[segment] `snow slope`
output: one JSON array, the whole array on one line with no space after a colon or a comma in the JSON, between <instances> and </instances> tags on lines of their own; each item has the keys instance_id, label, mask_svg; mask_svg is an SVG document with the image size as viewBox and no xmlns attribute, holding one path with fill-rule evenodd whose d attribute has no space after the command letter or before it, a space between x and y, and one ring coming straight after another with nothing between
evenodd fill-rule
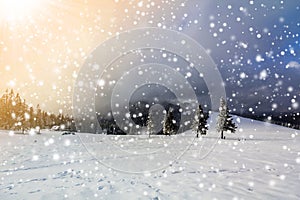
<instances>
[{"instance_id":1,"label":"snow slope","mask_svg":"<svg viewBox=\"0 0 300 200\"><path fill-rule=\"evenodd\" d=\"M189 131L182 135L161 137L153 136L149 139L145 136L111 136L86 134L66 135L62 136L60 132L42 131L42 135L26 135L14 134L8 131L0 131L0 199L131 199L271 199L300 199L300 146L299 131L248 119L236 117L239 128L236 134L226 134L226 140L219 140L212 126L207 136L200 138L194 138L193 134Z\"/></svg>"}]
</instances>

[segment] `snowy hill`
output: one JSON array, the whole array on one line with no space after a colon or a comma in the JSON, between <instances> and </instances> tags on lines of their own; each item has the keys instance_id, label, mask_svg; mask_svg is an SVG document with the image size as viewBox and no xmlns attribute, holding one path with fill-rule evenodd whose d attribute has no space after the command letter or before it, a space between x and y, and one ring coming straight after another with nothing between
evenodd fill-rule
<instances>
[{"instance_id":1,"label":"snowy hill","mask_svg":"<svg viewBox=\"0 0 300 200\"><path fill-rule=\"evenodd\" d=\"M182 135L174 136L153 136L149 139L145 136L113 136L78 133L74 135L61 135L61 132L42 131L42 135L22 135L7 131L0 131L0 199L157 199L282 199L300 199L300 146L299 131L248 119L235 117L238 127L237 134L226 134L226 140L219 140L213 126L203 138L197 138L189 131Z\"/></svg>"}]
</instances>

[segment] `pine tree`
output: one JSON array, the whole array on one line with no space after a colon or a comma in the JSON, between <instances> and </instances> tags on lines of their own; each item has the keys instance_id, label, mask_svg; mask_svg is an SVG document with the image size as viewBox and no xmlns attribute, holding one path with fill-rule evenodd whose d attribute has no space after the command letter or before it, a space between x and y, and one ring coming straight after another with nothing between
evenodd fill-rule
<instances>
[{"instance_id":1,"label":"pine tree","mask_svg":"<svg viewBox=\"0 0 300 200\"><path fill-rule=\"evenodd\" d=\"M8 122L8 126L6 127L9 129L13 128L15 125L15 117L12 116L16 116L14 112L15 110L13 106L14 98L14 92L12 89L9 94L7 91L7 99L6 103L7 107L6 112L7 110L6 115L6 117Z\"/></svg>"},{"instance_id":2,"label":"pine tree","mask_svg":"<svg viewBox=\"0 0 300 200\"><path fill-rule=\"evenodd\" d=\"M170 108L165 116L163 127L163 132L166 136L167 135L175 134L176 126L176 120L174 119L173 110L174 109Z\"/></svg>"},{"instance_id":3,"label":"pine tree","mask_svg":"<svg viewBox=\"0 0 300 200\"><path fill-rule=\"evenodd\" d=\"M8 89L7 89L3 95L0 100L0 127L7 129L16 128L17 120L17 116L19 112L19 111L16 107L16 97L13 90L10 90L10 93Z\"/></svg>"},{"instance_id":4,"label":"pine tree","mask_svg":"<svg viewBox=\"0 0 300 200\"><path fill-rule=\"evenodd\" d=\"M147 129L149 137L150 139L150 135L154 133L154 125L153 116L154 118L153 113L153 111L151 110L150 109L147 121Z\"/></svg>"},{"instance_id":5,"label":"pine tree","mask_svg":"<svg viewBox=\"0 0 300 200\"><path fill-rule=\"evenodd\" d=\"M36 113L37 111L36 116L36 125L38 129L44 128L44 125L42 115L42 110L40 109L40 105L38 104L36 108Z\"/></svg>"},{"instance_id":6,"label":"pine tree","mask_svg":"<svg viewBox=\"0 0 300 200\"><path fill-rule=\"evenodd\" d=\"M199 137L199 132L202 135L206 135L206 131L208 130L207 119L208 119L208 115L204 113L204 112L200 104L196 112L192 126L192 129L197 133L196 136Z\"/></svg>"},{"instance_id":7,"label":"pine tree","mask_svg":"<svg viewBox=\"0 0 300 200\"><path fill-rule=\"evenodd\" d=\"M14 98L13 92L11 92L12 98L13 99L12 103L13 107L11 110L13 114L12 115L16 117L13 117L15 126L15 129L19 130L20 128L22 131L22 133L24 133L23 124L25 120L24 114L25 114L23 109L22 100L19 95L18 92Z\"/></svg>"},{"instance_id":8,"label":"pine tree","mask_svg":"<svg viewBox=\"0 0 300 200\"><path fill-rule=\"evenodd\" d=\"M21 111L22 109L21 114L22 112L21 118L21 122L22 132L24 133L25 130L29 129L30 125L29 122L30 116L28 110L28 105L27 107L26 102L27 101L23 100L21 106Z\"/></svg>"},{"instance_id":9,"label":"pine tree","mask_svg":"<svg viewBox=\"0 0 300 200\"><path fill-rule=\"evenodd\" d=\"M22 99L19 94L15 94L13 90L9 90L7 89L0 99L0 128L22 130L23 134L26 129L31 128L44 128L46 125L51 126L57 124L61 121L61 122L66 123L73 120L68 116L63 115L57 116L53 114L49 114L41 109L39 105L37 105L36 109L27 105L25 99Z\"/></svg>"},{"instance_id":10,"label":"pine tree","mask_svg":"<svg viewBox=\"0 0 300 200\"><path fill-rule=\"evenodd\" d=\"M29 108L29 117L30 115L29 124L30 129L31 128L35 128L34 125L35 125L34 122L34 118L35 118L34 114L34 110L32 106Z\"/></svg>"},{"instance_id":11,"label":"pine tree","mask_svg":"<svg viewBox=\"0 0 300 200\"><path fill-rule=\"evenodd\" d=\"M6 91L2 96L0 100L0 126L1 128L5 128L6 129L8 125L8 121L7 112L8 114L7 108L8 92L8 90L6 90Z\"/></svg>"},{"instance_id":12,"label":"pine tree","mask_svg":"<svg viewBox=\"0 0 300 200\"><path fill-rule=\"evenodd\" d=\"M221 132L221 139L225 139L223 132L225 131L229 131L233 133L235 132L237 127L236 126L234 122L232 120L232 116L229 115L229 110L227 106L226 102L223 97L222 99L221 97L220 102L219 113L218 117L217 126L217 131L220 132Z\"/></svg>"},{"instance_id":13,"label":"pine tree","mask_svg":"<svg viewBox=\"0 0 300 200\"><path fill-rule=\"evenodd\" d=\"M44 126L46 127L50 127L51 129L51 125L50 114L49 114L45 111L42 112L42 117L44 122Z\"/></svg>"}]
</instances>

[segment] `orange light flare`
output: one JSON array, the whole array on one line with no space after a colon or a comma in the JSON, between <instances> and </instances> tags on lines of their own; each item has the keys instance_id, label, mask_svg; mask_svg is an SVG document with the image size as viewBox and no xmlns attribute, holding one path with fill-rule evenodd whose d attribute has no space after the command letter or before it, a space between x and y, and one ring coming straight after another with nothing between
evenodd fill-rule
<instances>
[{"instance_id":1,"label":"orange light flare","mask_svg":"<svg viewBox=\"0 0 300 200\"><path fill-rule=\"evenodd\" d=\"M121 18L122 14L115 9L120 5L112 0L88 0L0 0L0 94L8 88L12 88L20 93L21 96L36 105L43 101L50 111L56 110L61 107L60 103L67 102L70 108L71 102L73 81L76 79L76 75L89 52L96 47L99 43L112 36L115 31L120 31L118 21L113 21L113 19ZM118 10L124 10L122 7Z\"/></svg>"},{"instance_id":2,"label":"orange light flare","mask_svg":"<svg viewBox=\"0 0 300 200\"><path fill-rule=\"evenodd\" d=\"M15 21L22 20L28 16L32 15L34 11L38 9L43 3L43 0L0 0L0 19L6 21Z\"/></svg>"}]
</instances>

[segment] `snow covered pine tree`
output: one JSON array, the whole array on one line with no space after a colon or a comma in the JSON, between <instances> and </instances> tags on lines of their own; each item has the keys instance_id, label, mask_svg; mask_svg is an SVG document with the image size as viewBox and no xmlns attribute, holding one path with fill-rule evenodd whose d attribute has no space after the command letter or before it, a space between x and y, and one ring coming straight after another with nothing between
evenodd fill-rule
<instances>
[{"instance_id":1,"label":"snow covered pine tree","mask_svg":"<svg viewBox=\"0 0 300 200\"><path fill-rule=\"evenodd\" d=\"M173 109L171 107L166 114L164 120L163 128L163 132L166 136L167 135L175 134L176 125L176 121L175 121L173 113Z\"/></svg>"},{"instance_id":2,"label":"snow covered pine tree","mask_svg":"<svg viewBox=\"0 0 300 200\"><path fill-rule=\"evenodd\" d=\"M149 137L150 139L151 133L152 135L154 131L154 127L153 116L154 118L153 114L153 111L151 110L150 109L147 121L147 129Z\"/></svg>"},{"instance_id":3,"label":"snow covered pine tree","mask_svg":"<svg viewBox=\"0 0 300 200\"><path fill-rule=\"evenodd\" d=\"M223 132L225 131L229 131L233 133L235 132L237 127L236 126L234 122L232 120L232 116L229 115L229 111L225 100L223 97L220 100L219 114L218 116L217 127L217 131L220 132L221 132L221 139L225 139Z\"/></svg>"},{"instance_id":4,"label":"snow covered pine tree","mask_svg":"<svg viewBox=\"0 0 300 200\"><path fill-rule=\"evenodd\" d=\"M208 130L207 119L208 119L208 115L204 113L204 112L201 105L199 103L199 106L196 112L192 126L192 129L197 133L196 135L197 139L199 136L199 132L202 135L206 135L206 131Z\"/></svg>"}]
</instances>

